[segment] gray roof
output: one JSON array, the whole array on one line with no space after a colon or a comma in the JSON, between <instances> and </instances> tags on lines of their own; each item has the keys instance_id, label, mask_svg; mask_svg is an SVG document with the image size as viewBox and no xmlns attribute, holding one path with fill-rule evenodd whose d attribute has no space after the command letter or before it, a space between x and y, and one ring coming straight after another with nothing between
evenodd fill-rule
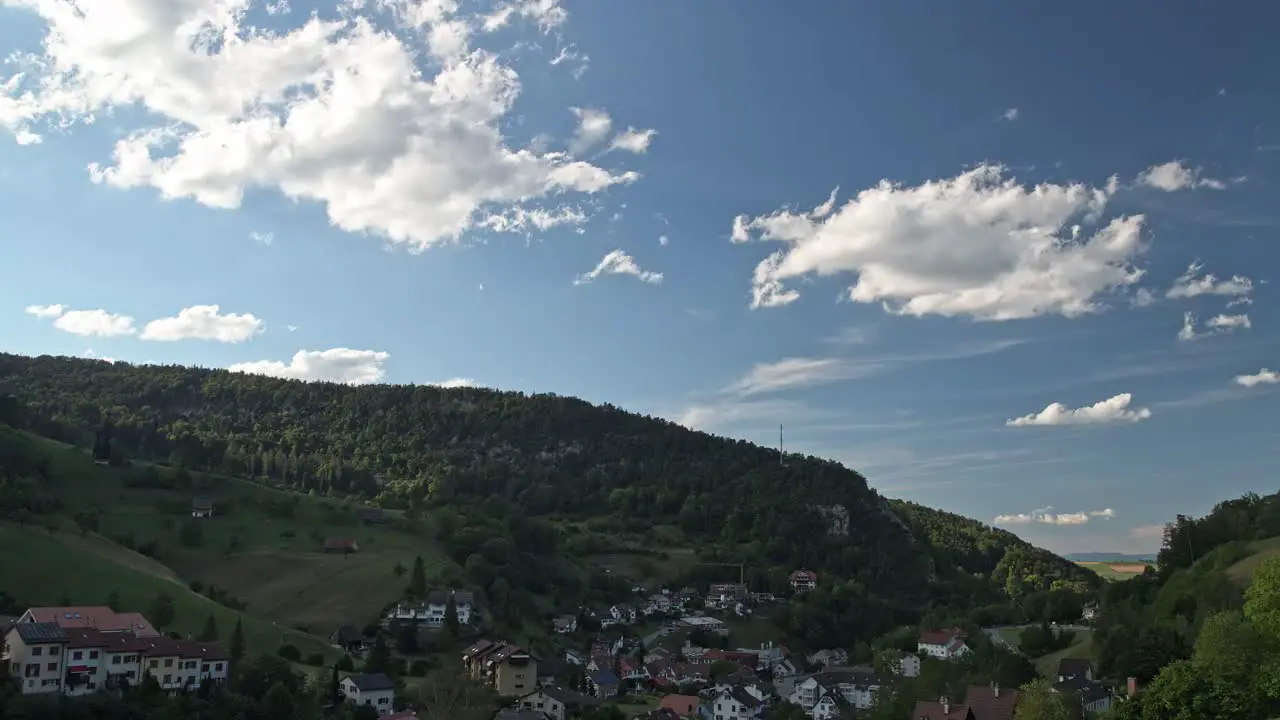
<instances>
[{"instance_id":1,"label":"gray roof","mask_svg":"<svg viewBox=\"0 0 1280 720\"><path fill-rule=\"evenodd\" d=\"M543 694L564 704L566 707L573 708L593 706L600 703L596 698L575 691L557 687L549 687L540 689Z\"/></svg>"},{"instance_id":2,"label":"gray roof","mask_svg":"<svg viewBox=\"0 0 1280 720\"><path fill-rule=\"evenodd\" d=\"M394 682L386 675L381 673L373 673L369 674L356 674L350 675L348 679L362 692L368 692L388 690L394 690L395 686Z\"/></svg>"},{"instance_id":3,"label":"gray roof","mask_svg":"<svg viewBox=\"0 0 1280 720\"><path fill-rule=\"evenodd\" d=\"M1084 676L1090 673L1092 669L1091 663L1088 659L1068 658L1063 658L1059 661L1058 670L1058 675L1063 677Z\"/></svg>"},{"instance_id":4,"label":"gray roof","mask_svg":"<svg viewBox=\"0 0 1280 720\"><path fill-rule=\"evenodd\" d=\"M449 596L447 592L442 590L432 590L427 593L426 600L427 603L435 605L443 605L447 603Z\"/></svg>"},{"instance_id":5,"label":"gray roof","mask_svg":"<svg viewBox=\"0 0 1280 720\"><path fill-rule=\"evenodd\" d=\"M455 605L470 605L473 601L473 595L470 591L458 590L454 592Z\"/></svg>"},{"instance_id":6,"label":"gray roof","mask_svg":"<svg viewBox=\"0 0 1280 720\"><path fill-rule=\"evenodd\" d=\"M23 642L27 644L40 644L59 643L67 641L66 633L58 624L49 622L30 622L28 623L19 623L14 626Z\"/></svg>"},{"instance_id":7,"label":"gray roof","mask_svg":"<svg viewBox=\"0 0 1280 720\"><path fill-rule=\"evenodd\" d=\"M214 502L212 499L205 497L197 497L192 499L192 508L199 510L211 510L214 506Z\"/></svg>"}]
</instances>

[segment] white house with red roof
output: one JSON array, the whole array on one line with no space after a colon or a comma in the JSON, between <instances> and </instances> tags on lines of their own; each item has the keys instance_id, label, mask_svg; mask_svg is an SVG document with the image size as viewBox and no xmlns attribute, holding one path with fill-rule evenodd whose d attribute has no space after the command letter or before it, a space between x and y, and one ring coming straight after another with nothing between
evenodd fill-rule
<instances>
[{"instance_id":1,"label":"white house with red roof","mask_svg":"<svg viewBox=\"0 0 1280 720\"><path fill-rule=\"evenodd\" d=\"M965 642L965 632L957 628L950 628L922 633L918 639L917 652L932 657L945 660L954 660L972 651Z\"/></svg>"}]
</instances>

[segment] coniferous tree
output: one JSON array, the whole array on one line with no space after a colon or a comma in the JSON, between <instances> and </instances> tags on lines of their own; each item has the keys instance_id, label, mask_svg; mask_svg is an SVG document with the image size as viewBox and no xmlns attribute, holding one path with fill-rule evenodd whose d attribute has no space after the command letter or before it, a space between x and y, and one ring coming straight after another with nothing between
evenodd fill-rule
<instances>
[{"instance_id":1,"label":"coniferous tree","mask_svg":"<svg viewBox=\"0 0 1280 720\"><path fill-rule=\"evenodd\" d=\"M199 640L206 642L213 642L218 640L218 630L214 614L211 613L208 617L201 632L198 637Z\"/></svg>"},{"instance_id":2,"label":"coniferous tree","mask_svg":"<svg viewBox=\"0 0 1280 720\"><path fill-rule=\"evenodd\" d=\"M446 629L451 637L458 637L460 630L460 624L457 613L456 600L451 592L447 601L444 621Z\"/></svg>"},{"instance_id":3,"label":"coniferous tree","mask_svg":"<svg viewBox=\"0 0 1280 720\"><path fill-rule=\"evenodd\" d=\"M239 660L243 658L245 653L245 642L241 618L237 616L237 621L232 633L228 650L233 660Z\"/></svg>"},{"instance_id":4,"label":"coniferous tree","mask_svg":"<svg viewBox=\"0 0 1280 720\"><path fill-rule=\"evenodd\" d=\"M414 562L410 581L409 590L416 598L425 598L427 591L427 585L423 560L421 556L416 556Z\"/></svg>"},{"instance_id":5,"label":"coniferous tree","mask_svg":"<svg viewBox=\"0 0 1280 720\"><path fill-rule=\"evenodd\" d=\"M390 649L381 633L376 636L373 647L370 650L361 672L368 673L388 673L391 664L390 662L391 658Z\"/></svg>"}]
</instances>

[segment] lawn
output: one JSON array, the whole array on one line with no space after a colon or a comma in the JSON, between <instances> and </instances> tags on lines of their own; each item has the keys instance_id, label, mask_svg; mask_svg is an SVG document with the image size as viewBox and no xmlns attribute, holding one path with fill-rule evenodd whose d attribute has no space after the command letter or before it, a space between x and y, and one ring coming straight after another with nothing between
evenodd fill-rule
<instances>
[{"instance_id":1,"label":"lawn","mask_svg":"<svg viewBox=\"0 0 1280 720\"><path fill-rule=\"evenodd\" d=\"M1057 666L1061 659L1066 658L1086 659L1093 660L1092 637L1092 630L1075 630L1075 640L1071 646L1048 654L1032 661L1042 676L1052 679L1056 679Z\"/></svg>"},{"instance_id":2,"label":"lawn","mask_svg":"<svg viewBox=\"0 0 1280 720\"><path fill-rule=\"evenodd\" d=\"M1109 580L1126 580L1143 573L1150 563L1138 562L1112 562L1078 561L1077 565L1090 569L1103 578Z\"/></svg>"},{"instance_id":3,"label":"lawn","mask_svg":"<svg viewBox=\"0 0 1280 720\"><path fill-rule=\"evenodd\" d=\"M1231 566L1227 571L1228 576L1235 582L1246 587L1251 581L1253 574L1262 563L1270 558L1280 556L1280 536L1254 542L1250 546L1251 555L1240 560Z\"/></svg>"},{"instance_id":4,"label":"lawn","mask_svg":"<svg viewBox=\"0 0 1280 720\"><path fill-rule=\"evenodd\" d=\"M304 656L318 652L333 656L336 652L319 638L292 630L251 614L236 612L192 591L162 565L122 548L103 537L5 522L0 524L0 544L9 550L0 561L0 576L11 593L34 605L61 605L66 601L79 605L104 604L113 591L119 599L118 611L138 611L149 616L153 601L162 591L174 599L175 621L163 630L190 635L198 634L212 613L223 643L227 643L238 618L242 620L246 644L251 652L273 653L284 641L297 646Z\"/></svg>"},{"instance_id":5,"label":"lawn","mask_svg":"<svg viewBox=\"0 0 1280 720\"><path fill-rule=\"evenodd\" d=\"M155 541L160 560L172 576L216 586L247 605L252 613L326 637L339 624L372 622L385 605L399 598L408 575L397 577L396 568L412 569L415 557L422 556L429 580L449 564L425 522L411 531L391 527L361 525L357 520L360 504L287 492L239 479L193 472L193 488L181 490L127 488L122 481L133 470L93 464L87 451L40 438L49 455L58 494L68 503L68 512L90 511L97 515L99 532L136 548ZM213 517L200 520L202 540L194 547L178 541L179 529L189 521L189 502L194 495L212 498L220 510ZM361 550L348 556L320 553L324 539L337 536L357 538ZM130 563L142 557L128 552Z\"/></svg>"},{"instance_id":6,"label":"lawn","mask_svg":"<svg viewBox=\"0 0 1280 720\"><path fill-rule=\"evenodd\" d=\"M622 713L624 717L631 718L656 708L660 701L657 696L649 695L627 695L607 704L610 706L618 708Z\"/></svg>"}]
</instances>

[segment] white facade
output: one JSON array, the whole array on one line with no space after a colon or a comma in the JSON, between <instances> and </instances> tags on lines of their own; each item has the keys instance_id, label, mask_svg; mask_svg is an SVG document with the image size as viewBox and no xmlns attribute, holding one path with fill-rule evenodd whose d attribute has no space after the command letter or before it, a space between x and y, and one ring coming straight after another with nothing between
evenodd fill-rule
<instances>
[{"instance_id":1,"label":"white facade","mask_svg":"<svg viewBox=\"0 0 1280 720\"><path fill-rule=\"evenodd\" d=\"M765 707L764 703L742 690L735 691L723 690L715 699L712 704L711 713L713 720L750 720L761 716Z\"/></svg>"},{"instance_id":2,"label":"white facade","mask_svg":"<svg viewBox=\"0 0 1280 720\"><path fill-rule=\"evenodd\" d=\"M410 621L433 627L442 627L445 623L448 600L451 592L454 600L458 622L463 625L471 624L472 596L470 592L462 591L432 591L425 601L414 603L399 603L388 612L386 618L390 620Z\"/></svg>"},{"instance_id":3,"label":"white facade","mask_svg":"<svg viewBox=\"0 0 1280 720\"><path fill-rule=\"evenodd\" d=\"M380 717L392 714L394 707L394 688L371 690L361 690L349 676L341 682L340 689L346 701L357 706L362 705L373 707Z\"/></svg>"}]
</instances>

